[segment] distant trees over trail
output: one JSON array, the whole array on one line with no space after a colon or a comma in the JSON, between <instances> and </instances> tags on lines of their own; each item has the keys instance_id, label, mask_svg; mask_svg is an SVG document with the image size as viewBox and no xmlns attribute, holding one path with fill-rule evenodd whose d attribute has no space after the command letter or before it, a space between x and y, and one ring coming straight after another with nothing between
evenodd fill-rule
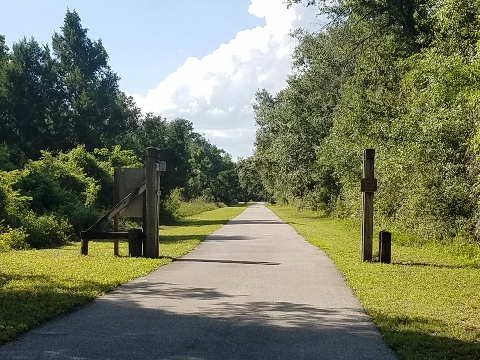
<instances>
[{"instance_id":1,"label":"distant trees over trail","mask_svg":"<svg viewBox=\"0 0 480 360\"><path fill-rule=\"evenodd\" d=\"M377 224L382 227L394 228L416 236L417 241L463 237L479 240L480 138L479 128L480 100L480 81L479 30L480 2L476 0L342 1L308 1L294 0L287 2L316 6L329 22L315 33L295 30L299 43L293 54L293 72L286 88L273 95L262 89L257 92L254 105L255 117L258 128L253 159L263 186L274 200L294 204L301 208L322 209L335 216L358 218L360 206L359 186L361 175L362 149L375 148L377 152L376 170L379 186L375 201Z\"/></svg>"}]
</instances>

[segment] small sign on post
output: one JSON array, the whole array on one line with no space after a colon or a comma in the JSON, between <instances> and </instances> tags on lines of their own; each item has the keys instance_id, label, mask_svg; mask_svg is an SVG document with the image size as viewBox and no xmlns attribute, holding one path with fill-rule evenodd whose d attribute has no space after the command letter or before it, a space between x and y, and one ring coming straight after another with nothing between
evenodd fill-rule
<instances>
[{"instance_id":1,"label":"small sign on post","mask_svg":"<svg viewBox=\"0 0 480 360\"><path fill-rule=\"evenodd\" d=\"M374 192L377 191L377 181L374 177L374 167L375 149L364 149L363 170L363 177L361 182L362 200L362 223L361 246L361 262L372 261L373 235L373 204Z\"/></svg>"}]
</instances>

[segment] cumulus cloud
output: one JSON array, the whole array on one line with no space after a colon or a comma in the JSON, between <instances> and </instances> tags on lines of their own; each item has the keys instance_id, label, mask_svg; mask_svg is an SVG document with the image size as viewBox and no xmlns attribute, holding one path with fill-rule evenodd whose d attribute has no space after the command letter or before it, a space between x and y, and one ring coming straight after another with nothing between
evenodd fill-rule
<instances>
[{"instance_id":1,"label":"cumulus cloud","mask_svg":"<svg viewBox=\"0 0 480 360\"><path fill-rule=\"evenodd\" d=\"M248 10L254 16L265 19L265 25L241 31L229 42L221 45L211 53L200 59L193 57L188 58L176 72L170 74L153 89L144 96L134 93L133 98L142 111L158 113L170 119L182 117L192 121L196 132L203 133L212 143L230 153L233 158L251 156L255 131L254 120L251 103L257 90L264 88L273 94L285 87L287 76L291 68L291 54L297 41L289 35L291 29L301 27L312 30L318 27L315 8L306 8L297 5L287 9L282 0L251 0Z\"/></svg>"}]
</instances>

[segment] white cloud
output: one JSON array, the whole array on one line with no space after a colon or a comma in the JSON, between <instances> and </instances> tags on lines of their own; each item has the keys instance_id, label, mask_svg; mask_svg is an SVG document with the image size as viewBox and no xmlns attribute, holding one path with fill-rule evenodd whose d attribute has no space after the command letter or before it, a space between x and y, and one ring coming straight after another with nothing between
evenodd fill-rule
<instances>
[{"instance_id":1,"label":"white cloud","mask_svg":"<svg viewBox=\"0 0 480 360\"><path fill-rule=\"evenodd\" d=\"M168 118L183 117L193 122L196 133L204 133L211 142L231 154L234 159L238 156L245 157L251 155L255 131L251 102L257 90L263 88L274 94L285 87L287 74L291 71L291 56L296 40L289 36L290 30L299 27L308 28L318 28L315 17L316 9L295 5L288 10L282 0L251 0L248 10L252 15L265 19L265 26L241 31L228 44L221 44L216 50L202 58L189 57L177 71L172 73L144 96L133 94L134 99L143 112L160 113Z\"/></svg>"}]
</instances>

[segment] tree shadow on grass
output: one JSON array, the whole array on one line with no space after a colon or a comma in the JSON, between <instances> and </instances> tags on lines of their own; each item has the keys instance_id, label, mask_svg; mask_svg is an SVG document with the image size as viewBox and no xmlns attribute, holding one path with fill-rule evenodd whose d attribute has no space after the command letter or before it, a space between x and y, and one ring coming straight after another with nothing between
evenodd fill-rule
<instances>
[{"instance_id":1,"label":"tree shadow on grass","mask_svg":"<svg viewBox=\"0 0 480 360\"><path fill-rule=\"evenodd\" d=\"M407 318L399 316L392 316L376 313L373 315L385 339L390 347L395 350L401 359L425 359L438 360L442 359L469 360L473 360L480 359L480 329L476 329L477 335L477 339L470 342L454 339L439 335L434 332L435 328L447 328L448 324L438 320L419 318Z\"/></svg>"},{"instance_id":2,"label":"tree shadow on grass","mask_svg":"<svg viewBox=\"0 0 480 360\"><path fill-rule=\"evenodd\" d=\"M107 291L111 290L116 286L90 281L84 281L77 283L67 283L63 285L50 276L44 275L8 275L0 273L0 344L17 336L26 330L51 319L91 300ZM18 286L8 286L15 282L19 282Z\"/></svg>"}]
</instances>

